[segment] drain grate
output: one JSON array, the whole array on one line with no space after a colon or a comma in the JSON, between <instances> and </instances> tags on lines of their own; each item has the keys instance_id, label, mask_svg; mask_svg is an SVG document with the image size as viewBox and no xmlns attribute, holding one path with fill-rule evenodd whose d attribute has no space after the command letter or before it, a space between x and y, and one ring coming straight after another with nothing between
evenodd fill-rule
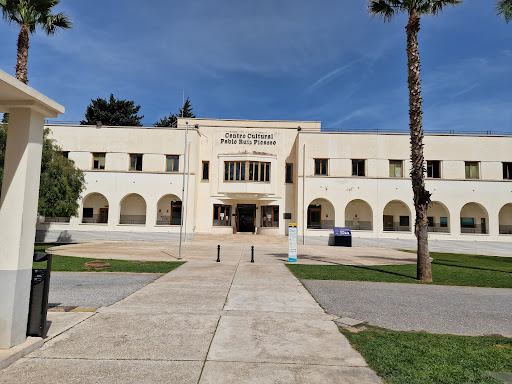
<instances>
[{"instance_id":1,"label":"drain grate","mask_svg":"<svg viewBox=\"0 0 512 384\"><path fill-rule=\"evenodd\" d=\"M50 305L48 309L48 311L59 312L69 312L78 307L76 306L59 306L61 305L52 306Z\"/></svg>"}]
</instances>

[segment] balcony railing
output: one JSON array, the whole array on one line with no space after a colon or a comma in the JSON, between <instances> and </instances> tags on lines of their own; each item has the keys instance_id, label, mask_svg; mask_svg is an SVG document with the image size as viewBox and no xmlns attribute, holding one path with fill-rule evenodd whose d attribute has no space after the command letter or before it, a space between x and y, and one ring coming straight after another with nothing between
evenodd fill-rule
<instances>
[{"instance_id":1,"label":"balcony railing","mask_svg":"<svg viewBox=\"0 0 512 384\"><path fill-rule=\"evenodd\" d=\"M499 234L512 234L512 225L499 225Z\"/></svg>"},{"instance_id":2,"label":"balcony railing","mask_svg":"<svg viewBox=\"0 0 512 384\"><path fill-rule=\"evenodd\" d=\"M393 226L384 226L383 230L387 232L390 231L408 232L412 231L411 230L410 226L402 226L397 223L394 223Z\"/></svg>"},{"instance_id":3,"label":"balcony railing","mask_svg":"<svg viewBox=\"0 0 512 384\"><path fill-rule=\"evenodd\" d=\"M324 220L319 224L308 224L307 228L310 229L333 229L334 227L334 220Z\"/></svg>"},{"instance_id":4,"label":"balcony railing","mask_svg":"<svg viewBox=\"0 0 512 384\"><path fill-rule=\"evenodd\" d=\"M359 221L359 222L355 224L353 223L355 222L346 220L345 223L345 227L347 227L351 229L352 230L364 230L369 231L373 230L372 222L370 221Z\"/></svg>"},{"instance_id":5,"label":"balcony railing","mask_svg":"<svg viewBox=\"0 0 512 384\"><path fill-rule=\"evenodd\" d=\"M144 215L121 215L120 218L119 224L130 224L141 225L145 225L146 221L146 216Z\"/></svg>"},{"instance_id":6,"label":"balcony railing","mask_svg":"<svg viewBox=\"0 0 512 384\"><path fill-rule=\"evenodd\" d=\"M44 217L43 222L44 223L70 223L70 218L68 217Z\"/></svg>"},{"instance_id":7,"label":"balcony railing","mask_svg":"<svg viewBox=\"0 0 512 384\"><path fill-rule=\"evenodd\" d=\"M98 223L102 223L104 224L108 223L108 218L106 217L100 217L100 215L96 214L91 217L83 217L82 219L82 223L86 223L90 224L94 223L94 224Z\"/></svg>"},{"instance_id":8,"label":"balcony railing","mask_svg":"<svg viewBox=\"0 0 512 384\"><path fill-rule=\"evenodd\" d=\"M450 233L450 229L447 227L433 226L429 226L428 228L428 232L439 233Z\"/></svg>"},{"instance_id":9,"label":"balcony railing","mask_svg":"<svg viewBox=\"0 0 512 384\"><path fill-rule=\"evenodd\" d=\"M462 227L461 229L461 233L466 234L466 233L473 234L487 234L487 232L486 228L483 228L479 225L478 225L474 227Z\"/></svg>"},{"instance_id":10,"label":"balcony railing","mask_svg":"<svg viewBox=\"0 0 512 384\"><path fill-rule=\"evenodd\" d=\"M169 218L165 219L159 220L156 221L156 225L180 225L181 223L181 218L173 218L172 220Z\"/></svg>"}]
</instances>

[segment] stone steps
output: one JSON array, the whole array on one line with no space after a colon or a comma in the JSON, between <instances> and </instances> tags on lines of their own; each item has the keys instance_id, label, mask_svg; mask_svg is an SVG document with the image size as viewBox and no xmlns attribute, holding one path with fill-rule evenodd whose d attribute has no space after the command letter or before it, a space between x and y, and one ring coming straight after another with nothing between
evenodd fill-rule
<instances>
[{"instance_id":1,"label":"stone steps","mask_svg":"<svg viewBox=\"0 0 512 384\"><path fill-rule=\"evenodd\" d=\"M247 233L239 233L235 234L194 234L193 242L214 242L218 243L223 242L237 243L241 242L246 243L262 243L283 244L288 243L288 237L283 235L266 235Z\"/></svg>"}]
</instances>

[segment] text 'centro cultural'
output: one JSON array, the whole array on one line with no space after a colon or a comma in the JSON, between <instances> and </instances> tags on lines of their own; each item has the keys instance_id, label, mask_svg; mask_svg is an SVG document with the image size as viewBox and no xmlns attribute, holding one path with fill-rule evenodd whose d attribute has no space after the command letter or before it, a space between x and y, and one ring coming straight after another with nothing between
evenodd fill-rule
<instances>
[{"instance_id":1,"label":"text 'centro cultural'","mask_svg":"<svg viewBox=\"0 0 512 384\"><path fill-rule=\"evenodd\" d=\"M245 145L276 145L276 141L274 139L274 134L250 133L231 133L227 132L224 136L225 137L220 139L220 144Z\"/></svg>"}]
</instances>

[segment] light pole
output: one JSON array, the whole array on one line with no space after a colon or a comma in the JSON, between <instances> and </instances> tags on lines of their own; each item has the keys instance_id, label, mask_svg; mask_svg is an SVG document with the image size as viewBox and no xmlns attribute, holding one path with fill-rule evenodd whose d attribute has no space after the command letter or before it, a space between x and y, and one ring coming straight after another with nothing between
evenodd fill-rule
<instances>
[{"instance_id":1,"label":"light pole","mask_svg":"<svg viewBox=\"0 0 512 384\"><path fill-rule=\"evenodd\" d=\"M183 173L182 194L182 198L181 217L180 232L179 251L178 260L182 260L182 235L183 231L184 215L184 208L185 204L184 200L185 192L186 163L187 149L187 144L188 126L188 122L186 122L186 128L185 137L184 150Z\"/></svg>"}]
</instances>

